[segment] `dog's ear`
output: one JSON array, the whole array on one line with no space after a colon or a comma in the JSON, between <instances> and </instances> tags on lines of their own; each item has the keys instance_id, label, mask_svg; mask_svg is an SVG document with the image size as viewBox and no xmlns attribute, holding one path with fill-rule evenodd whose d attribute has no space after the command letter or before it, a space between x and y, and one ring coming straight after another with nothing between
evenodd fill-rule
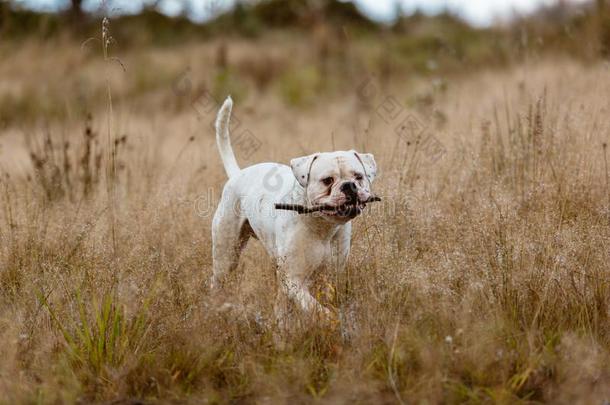
<instances>
[{"instance_id":1,"label":"dog's ear","mask_svg":"<svg viewBox=\"0 0 610 405\"><path fill-rule=\"evenodd\" d=\"M306 156L292 159L290 162L291 169L295 177L301 186L303 187L307 186L310 169L314 160L318 157L318 153Z\"/></svg>"},{"instance_id":2,"label":"dog's ear","mask_svg":"<svg viewBox=\"0 0 610 405\"><path fill-rule=\"evenodd\" d=\"M354 151L353 152L360 161L364 167L366 174L368 178L369 182L373 182L376 176L377 172L377 166L373 154L369 153L361 153Z\"/></svg>"}]
</instances>

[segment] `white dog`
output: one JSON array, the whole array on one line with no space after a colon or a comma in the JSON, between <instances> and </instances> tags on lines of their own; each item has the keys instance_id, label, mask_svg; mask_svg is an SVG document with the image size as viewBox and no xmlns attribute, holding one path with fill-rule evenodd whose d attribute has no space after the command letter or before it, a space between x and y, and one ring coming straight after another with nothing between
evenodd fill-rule
<instances>
[{"instance_id":1,"label":"white dog","mask_svg":"<svg viewBox=\"0 0 610 405\"><path fill-rule=\"evenodd\" d=\"M305 312L320 311L327 317L331 312L322 306L308 291L308 277L321 266L333 265L343 270L350 250L351 220L360 214L366 203L372 196L370 186L376 175L376 164L372 154L347 151L319 153L292 159L289 167L278 163L261 163L242 169L238 166L229 140L229 123L233 101L228 97L219 111L216 122L216 138L222 161L229 178L223 190L221 201L214 215L212 227L213 249L213 273L211 284L213 289L222 284L223 278L237 266L240 254L250 237L260 240L266 250L276 261L281 288L278 293L292 300ZM304 216L292 211L275 210L274 205L279 202L301 204L307 207L325 205L324 210ZM276 305L276 316L283 316Z\"/></svg>"}]
</instances>

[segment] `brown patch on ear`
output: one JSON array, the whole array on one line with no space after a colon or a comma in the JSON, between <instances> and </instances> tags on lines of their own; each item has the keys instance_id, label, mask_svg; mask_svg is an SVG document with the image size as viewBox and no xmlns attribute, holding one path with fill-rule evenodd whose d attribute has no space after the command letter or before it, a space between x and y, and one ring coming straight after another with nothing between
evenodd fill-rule
<instances>
[{"instance_id":1,"label":"brown patch on ear","mask_svg":"<svg viewBox=\"0 0 610 405\"><path fill-rule=\"evenodd\" d=\"M309 183L311 170L313 165L313 164L318 157L317 153L311 160L311 161L309 164L309 165L306 176L306 183Z\"/></svg>"},{"instance_id":2,"label":"brown patch on ear","mask_svg":"<svg viewBox=\"0 0 610 405\"><path fill-rule=\"evenodd\" d=\"M317 153L312 155L296 158L291 160L290 166L296 179L302 187L306 187L308 182L312 164L317 159L318 155Z\"/></svg>"},{"instance_id":3,"label":"brown patch on ear","mask_svg":"<svg viewBox=\"0 0 610 405\"><path fill-rule=\"evenodd\" d=\"M370 183L375 179L377 171L377 166L374 157L371 153L359 153L353 150L353 152L362 165L365 172L367 178Z\"/></svg>"}]
</instances>

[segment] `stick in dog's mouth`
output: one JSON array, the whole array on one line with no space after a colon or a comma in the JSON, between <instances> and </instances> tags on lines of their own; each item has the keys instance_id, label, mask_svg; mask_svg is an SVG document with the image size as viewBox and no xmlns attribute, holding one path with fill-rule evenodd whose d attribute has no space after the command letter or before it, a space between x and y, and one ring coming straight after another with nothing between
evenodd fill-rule
<instances>
[{"instance_id":1,"label":"stick in dog's mouth","mask_svg":"<svg viewBox=\"0 0 610 405\"><path fill-rule=\"evenodd\" d=\"M334 206L326 204L319 205L311 207L306 207L302 205L298 204L276 203L274 208L281 210L286 210L295 211L299 214L308 214L316 212L324 211L345 212L349 211L355 207L359 204L365 204L373 202L377 202L381 201L381 198L377 196L371 196L369 199L363 202L359 202L358 204L344 204L340 206Z\"/></svg>"}]
</instances>

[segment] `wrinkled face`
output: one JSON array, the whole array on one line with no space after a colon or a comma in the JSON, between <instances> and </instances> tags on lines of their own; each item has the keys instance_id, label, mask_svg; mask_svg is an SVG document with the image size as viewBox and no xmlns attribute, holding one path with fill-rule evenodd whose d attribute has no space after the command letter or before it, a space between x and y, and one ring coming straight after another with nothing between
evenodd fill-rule
<instances>
[{"instance_id":1,"label":"wrinkled face","mask_svg":"<svg viewBox=\"0 0 610 405\"><path fill-rule=\"evenodd\" d=\"M311 206L326 205L330 208L321 211L321 215L334 222L347 222L361 213L371 195L370 185L376 175L376 165L372 154L363 154L353 151L337 151L339 152L319 153L291 160L291 166L295 176L301 185L307 189L308 204Z\"/></svg>"}]
</instances>

